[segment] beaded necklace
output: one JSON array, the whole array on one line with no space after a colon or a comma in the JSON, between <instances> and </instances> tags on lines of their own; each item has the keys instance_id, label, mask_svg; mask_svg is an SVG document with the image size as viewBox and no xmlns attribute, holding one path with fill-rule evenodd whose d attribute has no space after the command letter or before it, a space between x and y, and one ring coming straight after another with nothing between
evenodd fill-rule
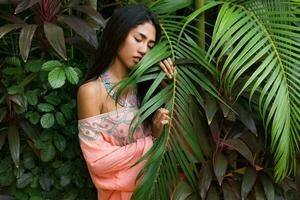
<instances>
[{"instance_id":1,"label":"beaded necklace","mask_svg":"<svg viewBox=\"0 0 300 200\"><path fill-rule=\"evenodd\" d=\"M121 105L123 107L138 107L138 103L137 96L136 87L132 87L128 88L128 92L126 96L124 95L120 95L118 98L117 95L116 88L113 88L114 86L109 75L107 70L105 70L101 75L100 73L100 78L101 78L106 90L108 94L108 95L112 97L114 101Z\"/></svg>"}]
</instances>

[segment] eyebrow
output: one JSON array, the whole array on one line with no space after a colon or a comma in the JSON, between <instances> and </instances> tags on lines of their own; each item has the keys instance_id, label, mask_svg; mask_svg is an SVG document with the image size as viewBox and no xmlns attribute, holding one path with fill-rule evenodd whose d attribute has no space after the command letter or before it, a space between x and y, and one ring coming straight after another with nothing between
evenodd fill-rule
<instances>
[{"instance_id":1,"label":"eyebrow","mask_svg":"<svg viewBox=\"0 0 300 200\"><path fill-rule=\"evenodd\" d=\"M148 37L146 35L140 32L137 33L143 37L143 39L145 39ZM149 41L155 43L155 41L153 40L151 40Z\"/></svg>"}]
</instances>

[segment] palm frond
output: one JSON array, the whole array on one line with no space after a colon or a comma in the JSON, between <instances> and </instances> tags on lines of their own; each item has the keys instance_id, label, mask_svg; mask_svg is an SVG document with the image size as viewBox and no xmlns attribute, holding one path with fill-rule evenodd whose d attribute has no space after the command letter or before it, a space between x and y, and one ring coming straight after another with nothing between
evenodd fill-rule
<instances>
[{"instance_id":1,"label":"palm frond","mask_svg":"<svg viewBox=\"0 0 300 200\"><path fill-rule=\"evenodd\" d=\"M212 38L212 42L207 55L209 59L214 61L218 64L220 60L224 60L219 79L231 94L236 85L237 81L247 74L251 76L244 84L239 93L240 94L246 90L250 90L250 100L255 92L260 92L259 104L260 112L267 132L270 132L271 140L271 151L274 152L275 170L275 175L277 180L281 180L295 169L295 152L298 147L299 137L299 107L300 103L299 96L300 88L299 86L300 74L299 48L300 42L299 11L300 1L286 1L276 0L262 1L258 0L250 1L236 1L232 0L223 3L217 18Z\"/></svg>"}]
</instances>

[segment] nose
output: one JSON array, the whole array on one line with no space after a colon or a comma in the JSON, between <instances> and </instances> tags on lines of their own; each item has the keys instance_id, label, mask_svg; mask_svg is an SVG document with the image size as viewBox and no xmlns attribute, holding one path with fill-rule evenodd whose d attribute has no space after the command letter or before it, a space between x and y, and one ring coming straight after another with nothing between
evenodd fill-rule
<instances>
[{"instance_id":1,"label":"nose","mask_svg":"<svg viewBox=\"0 0 300 200\"><path fill-rule=\"evenodd\" d=\"M139 47L138 49L139 53L143 55L144 56L149 50L148 45L147 47L147 43L142 43Z\"/></svg>"}]
</instances>

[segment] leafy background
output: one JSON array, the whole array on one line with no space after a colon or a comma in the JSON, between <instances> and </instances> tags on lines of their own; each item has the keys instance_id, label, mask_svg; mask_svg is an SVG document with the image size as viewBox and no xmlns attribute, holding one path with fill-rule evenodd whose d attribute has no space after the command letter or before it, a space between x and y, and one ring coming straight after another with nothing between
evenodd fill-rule
<instances>
[{"instance_id":1,"label":"leafy background","mask_svg":"<svg viewBox=\"0 0 300 200\"><path fill-rule=\"evenodd\" d=\"M149 152L153 154L144 170L145 178L133 196L136 199L268 199L299 199L300 172L299 167L299 88L295 87L299 79L299 1L282 1L278 0L266 1L245 1L241 0L221 1L162 0L154 1L93 1L27 0L20 3L16 1L0 0L0 79L0 157L0 197L35 200L40 199L96 199L96 194L79 148L77 133L76 108L76 91L91 61L91 56L98 44L97 40L106 21L115 7L129 3L144 2L159 16L163 32L162 41L141 62L121 87L141 81L153 80L153 84L147 94L140 111L140 122L161 106L165 106L171 111L172 125L166 128L162 136ZM176 68L173 80L157 94L153 93L165 76L156 64L159 60L170 56L175 60ZM285 79L287 84L281 84Z\"/></svg>"}]
</instances>

